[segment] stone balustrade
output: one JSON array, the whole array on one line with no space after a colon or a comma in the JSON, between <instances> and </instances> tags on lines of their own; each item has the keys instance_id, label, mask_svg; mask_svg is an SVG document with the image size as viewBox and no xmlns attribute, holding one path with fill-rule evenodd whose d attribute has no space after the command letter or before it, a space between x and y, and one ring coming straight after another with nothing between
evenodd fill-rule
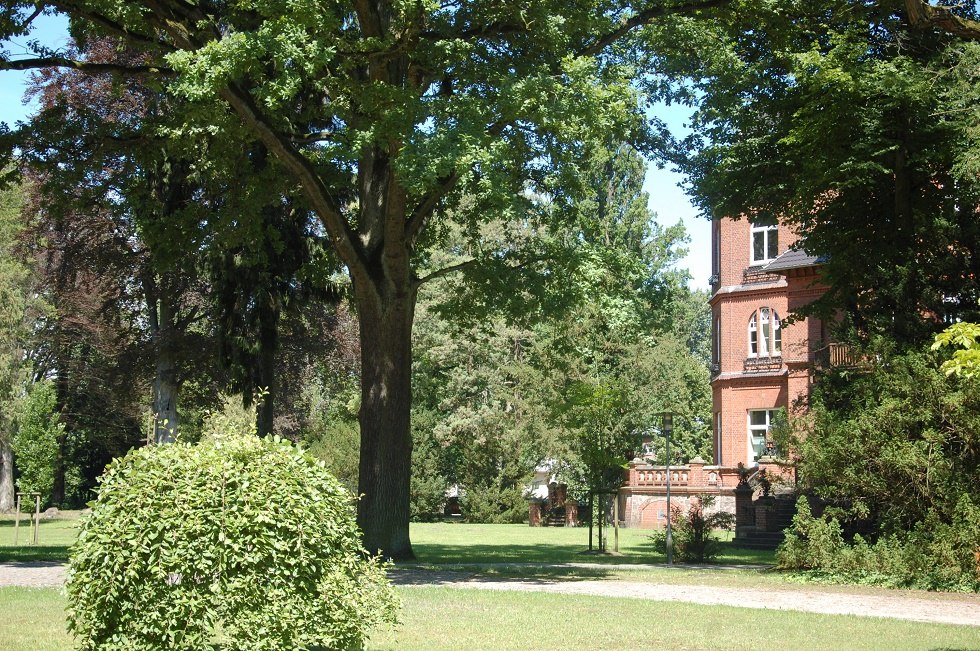
<instances>
[{"instance_id":1,"label":"stone balustrade","mask_svg":"<svg viewBox=\"0 0 980 651\"><path fill-rule=\"evenodd\" d=\"M708 465L701 459L696 457L686 464L670 467L671 486L681 488L709 488L734 487L738 482L738 468ZM629 465L628 477L624 487L644 488L649 487L666 487L667 479L667 467L663 465L653 465L642 459L634 459Z\"/></svg>"},{"instance_id":2,"label":"stone balustrade","mask_svg":"<svg viewBox=\"0 0 980 651\"><path fill-rule=\"evenodd\" d=\"M638 458L629 463L626 479L618 495L622 520L626 526L651 527L663 526L666 516L666 492L668 468L664 465L656 465L645 459ZM712 494L716 496L716 508L734 513L737 490L745 469L733 466L708 465L698 456L685 464L669 467L673 503L672 508L686 509L692 500L701 494ZM792 466L763 458L758 465L748 469L749 478L757 477L762 470L766 470L767 476L774 482L792 483L795 479ZM762 493L757 481L751 487L743 486L749 492L742 498L752 500L755 493Z\"/></svg>"}]
</instances>

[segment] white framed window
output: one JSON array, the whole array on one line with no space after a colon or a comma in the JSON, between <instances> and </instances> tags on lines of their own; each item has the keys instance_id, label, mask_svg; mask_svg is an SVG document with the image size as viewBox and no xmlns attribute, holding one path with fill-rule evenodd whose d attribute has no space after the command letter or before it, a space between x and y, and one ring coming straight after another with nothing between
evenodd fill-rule
<instances>
[{"instance_id":1,"label":"white framed window","mask_svg":"<svg viewBox=\"0 0 980 651\"><path fill-rule=\"evenodd\" d=\"M748 428L749 458L750 462L755 463L759 458L765 454L765 446L767 435L780 410L776 409L756 409L748 411Z\"/></svg>"},{"instance_id":2,"label":"white framed window","mask_svg":"<svg viewBox=\"0 0 980 651\"><path fill-rule=\"evenodd\" d=\"M778 225L773 225L769 226L763 225L753 225L751 228L751 264L754 265L766 263L774 259L778 256Z\"/></svg>"},{"instance_id":3,"label":"white framed window","mask_svg":"<svg viewBox=\"0 0 980 651\"><path fill-rule=\"evenodd\" d=\"M781 324L778 315L774 309L767 307L762 307L751 314L748 325L749 357L770 357L781 356Z\"/></svg>"}]
</instances>

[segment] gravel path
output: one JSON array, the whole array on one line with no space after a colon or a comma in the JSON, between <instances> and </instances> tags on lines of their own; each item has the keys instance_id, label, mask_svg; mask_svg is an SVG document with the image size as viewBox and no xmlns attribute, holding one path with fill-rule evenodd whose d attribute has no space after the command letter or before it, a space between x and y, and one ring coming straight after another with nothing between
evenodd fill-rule
<instances>
[{"instance_id":1,"label":"gravel path","mask_svg":"<svg viewBox=\"0 0 980 651\"><path fill-rule=\"evenodd\" d=\"M9 562L0 564L0 587L13 586L36 587L59 587L64 584L66 576L66 566L60 563L52 562Z\"/></svg>"},{"instance_id":2,"label":"gravel path","mask_svg":"<svg viewBox=\"0 0 980 651\"><path fill-rule=\"evenodd\" d=\"M454 588L508 591L528 591L683 602L753 608L879 617L928 622L976 626L980 629L980 595L968 595L887 591L882 590L870 595L866 590L850 592L837 586L830 588L815 586L804 589L761 589L634 581L541 579L531 580L502 578L461 571L431 570L412 568L395 568L389 574L396 585L409 587L442 586ZM0 586L60 587L65 579L64 564L45 562L24 562L20 563L0 563ZM506 564L505 566L549 567L535 564ZM576 564L578 568L592 564ZM638 566L624 566L634 570Z\"/></svg>"},{"instance_id":3,"label":"gravel path","mask_svg":"<svg viewBox=\"0 0 980 651\"><path fill-rule=\"evenodd\" d=\"M455 588L508 591L527 591L684 602L711 605L722 605L751 608L800 611L813 613L880 617L925 622L980 626L980 595L921 593L897 591L875 591L883 594L870 594L864 590L850 593L836 586L823 589L819 586L797 589L761 589L630 581L540 579L536 580L506 579L462 572L407 569L395 569L389 574L396 585L421 587L437 585Z\"/></svg>"}]
</instances>

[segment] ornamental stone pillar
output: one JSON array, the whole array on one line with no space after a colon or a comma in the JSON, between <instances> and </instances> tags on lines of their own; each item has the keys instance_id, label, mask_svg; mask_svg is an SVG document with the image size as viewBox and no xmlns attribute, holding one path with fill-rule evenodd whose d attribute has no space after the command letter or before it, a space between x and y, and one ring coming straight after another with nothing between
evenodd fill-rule
<instances>
[{"instance_id":1,"label":"ornamental stone pillar","mask_svg":"<svg viewBox=\"0 0 980 651\"><path fill-rule=\"evenodd\" d=\"M534 527L541 527L541 510L542 504L538 501L529 501L529 526Z\"/></svg>"}]
</instances>

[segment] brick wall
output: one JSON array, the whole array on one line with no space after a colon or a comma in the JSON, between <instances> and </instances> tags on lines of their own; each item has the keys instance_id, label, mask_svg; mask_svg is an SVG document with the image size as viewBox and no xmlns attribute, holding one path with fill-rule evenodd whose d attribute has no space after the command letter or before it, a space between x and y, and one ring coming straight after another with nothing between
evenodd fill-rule
<instances>
[{"instance_id":1,"label":"brick wall","mask_svg":"<svg viewBox=\"0 0 980 651\"><path fill-rule=\"evenodd\" d=\"M711 300L713 331L720 346L714 346L713 393L714 462L727 467L751 462L753 458L748 424L750 410L788 408L801 396L808 396L810 381L809 367L815 346L824 339L822 325L819 320L810 318L788 325L781 324L781 349L778 355L774 351L750 353L749 324L754 313L759 321L760 308L771 308L782 322L789 313L819 297L824 290L816 284L815 270L810 268L778 274L762 272L762 266L751 264L751 223L747 220L718 220L713 226L713 248L716 258L713 262L717 275ZM788 227L780 225L778 229L778 254L786 252L799 238ZM714 324L720 318L720 327Z\"/></svg>"}]
</instances>

